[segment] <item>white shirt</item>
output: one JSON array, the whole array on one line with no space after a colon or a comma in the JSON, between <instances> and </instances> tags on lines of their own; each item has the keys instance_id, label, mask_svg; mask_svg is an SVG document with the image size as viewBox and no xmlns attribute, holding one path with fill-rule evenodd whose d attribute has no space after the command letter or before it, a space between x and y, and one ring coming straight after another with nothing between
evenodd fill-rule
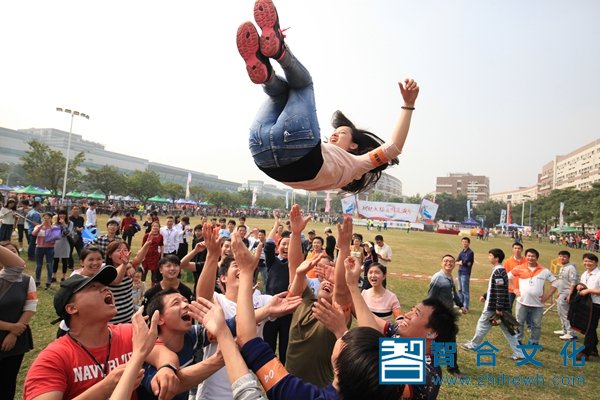
<instances>
[{"instance_id":1,"label":"white shirt","mask_svg":"<svg viewBox=\"0 0 600 400\"><path fill-rule=\"evenodd\" d=\"M197 398L200 400L233 400L232 390L225 367L223 367L208 378L198 386L198 393ZM214 293L214 300L218 301L222 308L226 319L235 317L237 310L237 304L226 298L224 294ZM262 307L268 303L272 296L268 295L262 295L257 289L253 294L254 309ZM205 360L216 352L217 347L216 343L212 343L204 348L204 353L203 360ZM257 326L257 335L261 338L265 320Z\"/></svg>"},{"instance_id":2,"label":"white shirt","mask_svg":"<svg viewBox=\"0 0 600 400\"><path fill-rule=\"evenodd\" d=\"M86 214L86 226L97 226L97 222L96 211L90 207L90 208L87 209Z\"/></svg>"},{"instance_id":3,"label":"white shirt","mask_svg":"<svg viewBox=\"0 0 600 400\"><path fill-rule=\"evenodd\" d=\"M531 307L544 307L544 305L541 301L541 297L544 293L544 286L546 281L552 283L557 279L548 269L538 265L534 270L533 270L526 266L523 268L515 268L508 273L508 278L512 279L516 278L519 279L519 284L520 296L516 299L520 304Z\"/></svg>"},{"instance_id":4,"label":"white shirt","mask_svg":"<svg viewBox=\"0 0 600 400\"><path fill-rule=\"evenodd\" d=\"M381 256L391 260L392 256L392 250L390 246L388 244L384 243L380 248L380 246L376 244L375 247L376 254L380 257L378 261L380 264L387 267L388 266L388 262L392 262L390 261L386 261L381 259Z\"/></svg>"},{"instance_id":5,"label":"white shirt","mask_svg":"<svg viewBox=\"0 0 600 400\"><path fill-rule=\"evenodd\" d=\"M582 274L580 282L584 284L587 288L592 289L600 289L600 269L597 267L589 273L587 270ZM600 295L596 294L591 294L593 303L600 305Z\"/></svg>"},{"instance_id":6,"label":"white shirt","mask_svg":"<svg viewBox=\"0 0 600 400\"><path fill-rule=\"evenodd\" d=\"M181 235L180 231L174 228L174 227L170 229L166 227L160 227L160 233L163 237L163 253L167 254L168 253L172 253L177 251L180 242L179 239Z\"/></svg>"}]
</instances>

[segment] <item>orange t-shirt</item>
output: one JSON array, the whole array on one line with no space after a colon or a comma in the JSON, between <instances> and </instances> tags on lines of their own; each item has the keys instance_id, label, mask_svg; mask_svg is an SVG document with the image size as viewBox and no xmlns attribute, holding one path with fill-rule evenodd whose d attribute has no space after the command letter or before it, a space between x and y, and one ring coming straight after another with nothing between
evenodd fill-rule
<instances>
[{"instance_id":1,"label":"orange t-shirt","mask_svg":"<svg viewBox=\"0 0 600 400\"><path fill-rule=\"evenodd\" d=\"M527 263L526 259L527 258L523 257L519 260L517 260L513 257L511 257L504 261L504 267L506 271L506 273L508 273L515 268L526 265ZM519 280L515 279L513 280L509 280L509 293L514 293L515 286L518 290L518 281Z\"/></svg>"}]
</instances>

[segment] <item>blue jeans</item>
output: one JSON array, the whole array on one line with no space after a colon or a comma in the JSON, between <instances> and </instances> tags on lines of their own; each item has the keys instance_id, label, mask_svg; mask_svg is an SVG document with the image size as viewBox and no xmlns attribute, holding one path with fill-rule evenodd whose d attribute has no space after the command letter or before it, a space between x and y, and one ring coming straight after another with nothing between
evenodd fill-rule
<instances>
[{"instance_id":1,"label":"blue jeans","mask_svg":"<svg viewBox=\"0 0 600 400\"><path fill-rule=\"evenodd\" d=\"M313 85L312 79L309 72L295 57L288 48L285 55L279 62L285 74L285 78L274 74L263 86L263 90L269 96L258 112L250 129L249 142L249 148L256 164L262 168L275 168L288 165L300 159L311 151L316 145L320 144L320 130L317 119Z\"/></svg>"},{"instance_id":2,"label":"blue jeans","mask_svg":"<svg viewBox=\"0 0 600 400\"><path fill-rule=\"evenodd\" d=\"M33 260L35 259L36 241L36 237L31 234L31 232L28 232L28 244L29 242L28 248L28 252L27 250L29 260Z\"/></svg>"},{"instance_id":3,"label":"blue jeans","mask_svg":"<svg viewBox=\"0 0 600 400\"><path fill-rule=\"evenodd\" d=\"M490 318L497 312L493 311L488 311L484 310L481 315L477 323L475 335L471 341L474 347L478 347L483 341L485 337L492 327L490 322ZM512 350L514 356L521 358L523 357L522 350L518 347L517 335L511 335L508 330L504 324L498 324L501 329Z\"/></svg>"},{"instance_id":4,"label":"blue jeans","mask_svg":"<svg viewBox=\"0 0 600 400\"><path fill-rule=\"evenodd\" d=\"M523 342L525 324L531 322L531 331L530 342L534 344L539 344L541 333L541 326L544 308L542 307L534 307L523 305L517 301L516 308L516 317L520 327L520 331L517 337L520 342Z\"/></svg>"},{"instance_id":5,"label":"blue jeans","mask_svg":"<svg viewBox=\"0 0 600 400\"><path fill-rule=\"evenodd\" d=\"M46 260L46 264L47 278L46 284L50 286L53 273L53 266L54 248L36 247L35 252L36 263L35 278L36 283L41 282L41 275L43 262L45 256Z\"/></svg>"},{"instance_id":6,"label":"blue jeans","mask_svg":"<svg viewBox=\"0 0 600 400\"><path fill-rule=\"evenodd\" d=\"M1 224L0 227L0 241L10 241L11 239L12 233L14 229L14 224Z\"/></svg>"},{"instance_id":7,"label":"blue jeans","mask_svg":"<svg viewBox=\"0 0 600 400\"><path fill-rule=\"evenodd\" d=\"M463 307L469 309L469 302L470 298L469 295L470 279L470 275L458 273L458 277L459 289L458 293L463 303Z\"/></svg>"}]
</instances>

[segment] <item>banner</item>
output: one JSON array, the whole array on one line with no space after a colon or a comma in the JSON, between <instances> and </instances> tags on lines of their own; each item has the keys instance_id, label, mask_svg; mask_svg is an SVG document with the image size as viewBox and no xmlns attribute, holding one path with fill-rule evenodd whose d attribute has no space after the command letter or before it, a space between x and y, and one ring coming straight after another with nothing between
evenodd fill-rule
<instances>
[{"instance_id":1,"label":"banner","mask_svg":"<svg viewBox=\"0 0 600 400\"><path fill-rule=\"evenodd\" d=\"M285 208L288 209L289 209L289 191L286 191L285 198Z\"/></svg>"},{"instance_id":2,"label":"banner","mask_svg":"<svg viewBox=\"0 0 600 400\"><path fill-rule=\"evenodd\" d=\"M471 199L467 200L467 205L466 203L467 211L467 220L470 220L471 218L471 210L472 212L471 203Z\"/></svg>"},{"instance_id":3,"label":"banner","mask_svg":"<svg viewBox=\"0 0 600 400\"><path fill-rule=\"evenodd\" d=\"M395 203L383 202L357 201L356 206L357 213L360 218L368 218L378 220L403 221L412 222L416 222L421 206L417 204Z\"/></svg>"},{"instance_id":4,"label":"banner","mask_svg":"<svg viewBox=\"0 0 600 400\"><path fill-rule=\"evenodd\" d=\"M330 196L330 192L328 192L326 193L325 206L325 213L329 213L330 211L330 204L331 200Z\"/></svg>"},{"instance_id":5,"label":"banner","mask_svg":"<svg viewBox=\"0 0 600 400\"><path fill-rule=\"evenodd\" d=\"M188 200L189 200L190 194L191 174L189 171L188 173L186 185L185 199Z\"/></svg>"},{"instance_id":6,"label":"banner","mask_svg":"<svg viewBox=\"0 0 600 400\"><path fill-rule=\"evenodd\" d=\"M511 207L511 202L507 203L507 209L506 213L507 221L506 223L508 224L512 224Z\"/></svg>"},{"instance_id":7,"label":"banner","mask_svg":"<svg viewBox=\"0 0 600 400\"><path fill-rule=\"evenodd\" d=\"M256 186L253 190L252 195L252 201L251 208L255 208L257 199L257 190Z\"/></svg>"},{"instance_id":8,"label":"banner","mask_svg":"<svg viewBox=\"0 0 600 400\"><path fill-rule=\"evenodd\" d=\"M501 212L499 224L504 224L506 220L507 211L506 209L502 209Z\"/></svg>"},{"instance_id":9,"label":"banner","mask_svg":"<svg viewBox=\"0 0 600 400\"><path fill-rule=\"evenodd\" d=\"M356 211L357 207L356 206L356 197L355 195L351 195L341 199L342 207L342 213L345 215L353 215Z\"/></svg>"},{"instance_id":10,"label":"banner","mask_svg":"<svg viewBox=\"0 0 600 400\"><path fill-rule=\"evenodd\" d=\"M562 202L560 203L559 220L559 227L560 231L562 231L564 226L564 214L563 216L564 208L564 203Z\"/></svg>"},{"instance_id":11,"label":"banner","mask_svg":"<svg viewBox=\"0 0 600 400\"><path fill-rule=\"evenodd\" d=\"M419 212L418 221L425 221L429 220L433 221L438 211L439 205L429 200L424 198L421 203Z\"/></svg>"}]
</instances>

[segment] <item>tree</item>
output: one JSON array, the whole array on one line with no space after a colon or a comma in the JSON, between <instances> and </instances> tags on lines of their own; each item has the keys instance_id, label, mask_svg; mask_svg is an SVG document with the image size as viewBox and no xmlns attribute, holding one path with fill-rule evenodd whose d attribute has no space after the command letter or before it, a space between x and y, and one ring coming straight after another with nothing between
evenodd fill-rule
<instances>
[{"instance_id":1,"label":"tree","mask_svg":"<svg viewBox=\"0 0 600 400\"><path fill-rule=\"evenodd\" d=\"M447 220L462 221L466 219L467 213L466 207L467 199L466 195L459 195L455 197L447 193L442 193L436 196L436 202L439 206L436 216L437 219Z\"/></svg>"},{"instance_id":2,"label":"tree","mask_svg":"<svg viewBox=\"0 0 600 400\"><path fill-rule=\"evenodd\" d=\"M141 202L145 204L149 198L154 196L162 192L162 187L159 176L156 172L148 170L144 171L136 170L133 174L126 179L127 188L131 195L138 198Z\"/></svg>"},{"instance_id":3,"label":"tree","mask_svg":"<svg viewBox=\"0 0 600 400\"><path fill-rule=\"evenodd\" d=\"M421 204L422 200L422 196L421 195L417 193L416 195L407 197L405 198L404 203L413 204Z\"/></svg>"},{"instance_id":4,"label":"tree","mask_svg":"<svg viewBox=\"0 0 600 400\"><path fill-rule=\"evenodd\" d=\"M489 200L484 203L477 205L474 209L474 213L475 215L484 217L486 227L493 227L500 222L501 210L505 208L505 204L502 202Z\"/></svg>"},{"instance_id":5,"label":"tree","mask_svg":"<svg viewBox=\"0 0 600 400\"><path fill-rule=\"evenodd\" d=\"M185 190L183 186L179 184L172 182L167 182L162 185L162 193L170 197L173 204L177 200L185 196Z\"/></svg>"},{"instance_id":6,"label":"tree","mask_svg":"<svg viewBox=\"0 0 600 400\"><path fill-rule=\"evenodd\" d=\"M57 195L62 188L64 177L66 159L60 151L54 150L47 145L34 140L28 141L29 149L21 158L22 164L29 182L36 185L45 187L52 192L53 195ZM78 167L86 160L83 152L79 152L69 163L67 186L67 191L71 188L75 187L79 184L82 174L78 171Z\"/></svg>"},{"instance_id":7,"label":"tree","mask_svg":"<svg viewBox=\"0 0 600 400\"><path fill-rule=\"evenodd\" d=\"M199 185L191 185L190 188L190 196L192 200L198 201L202 201L206 199L207 191L206 189Z\"/></svg>"},{"instance_id":8,"label":"tree","mask_svg":"<svg viewBox=\"0 0 600 400\"><path fill-rule=\"evenodd\" d=\"M117 194L124 194L126 190L126 176L113 166L103 166L101 169L95 169L87 168L86 171L87 172L84 180L86 188L90 190L99 190L103 192L107 199L110 193Z\"/></svg>"},{"instance_id":9,"label":"tree","mask_svg":"<svg viewBox=\"0 0 600 400\"><path fill-rule=\"evenodd\" d=\"M252 201L253 193L251 190L242 190L244 191L240 191L237 193L239 200L240 206L246 206L250 207L252 205Z\"/></svg>"}]
</instances>

